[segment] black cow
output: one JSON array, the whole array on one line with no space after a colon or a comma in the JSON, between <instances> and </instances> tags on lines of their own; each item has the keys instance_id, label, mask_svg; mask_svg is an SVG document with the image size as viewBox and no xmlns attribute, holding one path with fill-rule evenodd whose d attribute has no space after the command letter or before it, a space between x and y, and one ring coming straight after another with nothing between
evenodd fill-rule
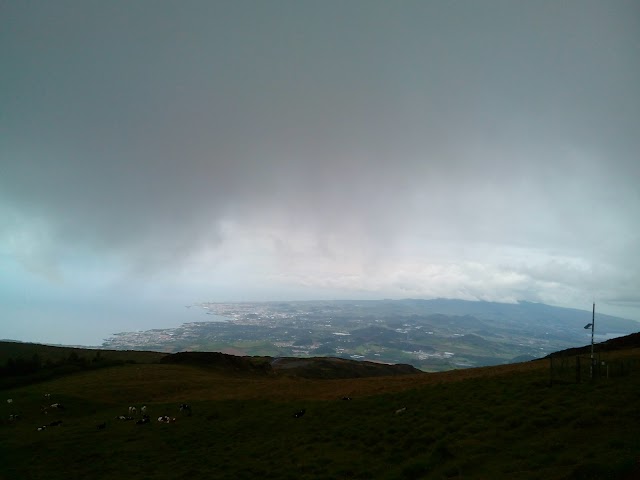
<instances>
[{"instance_id":1,"label":"black cow","mask_svg":"<svg viewBox=\"0 0 640 480\"><path fill-rule=\"evenodd\" d=\"M304 409L301 410L296 412L293 415L294 418L299 418L303 416L306 412L306 410Z\"/></svg>"},{"instance_id":2,"label":"black cow","mask_svg":"<svg viewBox=\"0 0 640 480\"><path fill-rule=\"evenodd\" d=\"M192 409L190 405L185 403L184 403L179 406L179 411L188 416L191 416L192 414Z\"/></svg>"}]
</instances>

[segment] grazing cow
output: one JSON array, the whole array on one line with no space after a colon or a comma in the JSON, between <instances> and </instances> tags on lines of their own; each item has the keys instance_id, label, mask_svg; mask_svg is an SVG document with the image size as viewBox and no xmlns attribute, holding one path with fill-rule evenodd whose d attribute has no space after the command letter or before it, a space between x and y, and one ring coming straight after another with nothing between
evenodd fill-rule
<instances>
[{"instance_id":1,"label":"grazing cow","mask_svg":"<svg viewBox=\"0 0 640 480\"><path fill-rule=\"evenodd\" d=\"M406 407L403 407L395 411L395 414L398 415L404 413L406 411Z\"/></svg>"},{"instance_id":2,"label":"grazing cow","mask_svg":"<svg viewBox=\"0 0 640 480\"><path fill-rule=\"evenodd\" d=\"M47 426L45 425L46 426L37 427L37 431L42 431L46 430Z\"/></svg>"},{"instance_id":3,"label":"grazing cow","mask_svg":"<svg viewBox=\"0 0 640 480\"><path fill-rule=\"evenodd\" d=\"M106 422L104 422L102 423L97 425L97 429L100 430L102 430L106 428Z\"/></svg>"},{"instance_id":4,"label":"grazing cow","mask_svg":"<svg viewBox=\"0 0 640 480\"><path fill-rule=\"evenodd\" d=\"M143 418L136 421L136 424L139 425L150 423L150 419L148 416L144 416Z\"/></svg>"},{"instance_id":5,"label":"grazing cow","mask_svg":"<svg viewBox=\"0 0 640 480\"><path fill-rule=\"evenodd\" d=\"M13 403L13 399L9 398L8 400L7 398L7 403L10 404L12 404Z\"/></svg>"},{"instance_id":6,"label":"grazing cow","mask_svg":"<svg viewBox=\"0 0 640 480\"><path fill-rule=\"evenodd\" d=\"M192 412L191 406L188 404L184 403L179 406L180 413L181 412L187 415L187 416L191 416Z\"/></svg>"},{"instance_id":7,"label":"grazing cow","mask_svg":"<svg viewBox=\"0 0 640 480\"><path fill-rule=\"evenodd\" d=\"M46 393L45 395L44 393L44 397L48 400L50 400L51 396L51 394L50 393Z\"/></svg>"},{"instance_id":8,"label":"grazing cow","mask_svg":"<svg viewBox=\"0 0 640 480\"><path fill-rule=\"evenodd\" d=\"M49 426L53 426L52 427L56 426L60 426L63 422L60 420L56 420L58 421L54 421L49 424Z\"/></svg>"},{"instance_id":9,"label":"grazing cow","mask_svg":"<svg viewBox=\"0 0 640 480\"><path fill-rule=\"evenodd\" d=\"M9 421L14 421L20 419L20 415L18 414L10 414L9 417Z\"/></svg>"},{"instance_id":10,"label":"grazing cow","mask_svg":"<svg viewBox=\"0 0 640 480\"><path fill-rule=\"evenodd\" d=\"M158 422L163 423L172 423L176 421L176 419L175 417L171 417L164 415L166 416L162 416L158 417Z\"/></svg>"},{"instance_id":11,"label":"grazing cow","mask_svg":"<svg viewBox=\"0 0 640 480\"><path fill-rule=\"evenodd\" d=\"M41 409L42 413L46 414L50 413L48 411L50 408L55 409L63 410L66 408L60 403L55 403L48 406L42 407Z\"/></svg>"},{"instance_id":12,"label":"grazing cow","mask_svg":"<svg viewBox=\"0 0 640 480\"><path fill-rule=\"evenodd\" d=\"M143 416L147 414L147 407L148 406L144 405L141 408L141 413Z\"/></svg>"},{"instance_id":13,"label":"grazing cow","mask_svg":"<svg viewBox=\"0 0 640 480\"><path fill-rule=\"evenodd\" d=\"M130 416L135 415L136 415L137 411L137 410L135 406L130 406L128 410Z\"/></svg>"},{"instance_id":14,"label":"grazing cow","mask_svg":"<svg viewBox=\"0 0 640 480\"><path fill-rule=\"evenodd\" d=\"M293 415L294 418L299 418L303 416L306 412L306 410L304 409L301 410L296 412Z\"/></svg>"}]
</instances>

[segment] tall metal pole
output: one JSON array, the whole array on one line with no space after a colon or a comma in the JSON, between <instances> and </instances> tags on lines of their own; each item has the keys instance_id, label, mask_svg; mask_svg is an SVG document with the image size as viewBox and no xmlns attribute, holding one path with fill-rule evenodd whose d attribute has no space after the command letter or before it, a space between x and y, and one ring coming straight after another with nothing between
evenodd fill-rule
<instances>
[{"instance_id":1,"label":"tall metal pole","mask_svg":"<svg viewBox=\"0 0 640 480\"><path fill-rule=\"evenodd\" d=\"M595 303L593 303L592 319L591 332L591 356L592 362L593 364L594 352L594 338L595 318Z\"/></svg>"},{"instance_id":2,"label":"tall metal pole","mask_svg":"<svg viewBox=\"0 0 640 480\"><path fill-rule=\"evenodd\" d=\"M595 301L593 304L592 316L591 331L591 377L593 380L594 370L594 339L595 317Z\"/></svg>"}]
</instances>

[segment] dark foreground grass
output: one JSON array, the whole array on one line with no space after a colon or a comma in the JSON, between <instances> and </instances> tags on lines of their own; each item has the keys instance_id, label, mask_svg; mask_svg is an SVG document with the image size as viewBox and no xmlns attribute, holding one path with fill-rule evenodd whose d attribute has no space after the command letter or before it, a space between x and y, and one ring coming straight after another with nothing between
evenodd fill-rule
<instances>
[{"instance_id":1,"label":"dark foreground grass","mask_svg":"<svg viewBox=\"0 0 640 480\"><path fill-rule=\"evenodd\" d=\"M169 365L126 365L78 375L3 392L15 401L9 405L2 399L0 434L0 479L251 479L376 479L459 478L498 479L640 479L640 376L637 371L620 378L603 379L595 383L548 386L548 369L527 367L515 372L428 383L425 379L462 377L417 376L401 381L389 378L330 381L274 378L231 377L196 367ZM126 415L128 404L148 404L153 422L144 426L113 419L118 415ZM51 392L52 400L65 404L66 410L41 413L45 393ZM193 416L180 416L177 406L182 402L191 402ZM175 424L161 424L155 419L164 414L177 417ZM38 432L35 427L61 419L64 424ZM21 413L19 421L7 422L9 413ZM293 412L306 409L303 417L293 418ZM351 400L341 399L347 392L355 392ZM107 428L98 430L97 426L106 420Z\"/></svg>"}]
</instances>

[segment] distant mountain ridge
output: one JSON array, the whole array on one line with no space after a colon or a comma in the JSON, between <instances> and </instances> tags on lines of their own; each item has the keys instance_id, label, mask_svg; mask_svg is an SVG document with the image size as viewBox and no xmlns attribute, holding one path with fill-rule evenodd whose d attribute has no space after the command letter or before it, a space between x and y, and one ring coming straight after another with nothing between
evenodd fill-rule
<instances>
[{"instance_id":1,"label":"distant mountain ridge","mask_svg":"<svg viewBox=\"0 0 640 480\"><path fill-rule=\"evenodd\" d=\"M357 378L400 375L424 373L410 365L402 364L387 364L331 357L311 357L307 358L291 357L283 357L277 358L265 356L253 357L230 355L217 352L180 352L162 357L159 363L184 364L220 369L235 374L283 375L314 379L329 378L335 379L342 378Z\"/></svg>"},{"instance_id":2,"label":"distant mountain ridge","mask_svg":"<svg viewBox=\"0 0 640 480\"><path fill-rule=\"evenodd\" d=\"M439 298L427 300L419 299L407 299L398 301L410 303L435 313L447 315L473 315L481 319L502 320L512 322L524 321L529 322L539 322L543 325L556 321L578 326L585 320L590 320L592 312L588 310L553 306L541 303L522 301L515 303L507 303L450 299ZM597 312L596 304L596 319L598 327L603 325L608 333L631 333L640 329L640 322Z\"/></svg>"}]
</instances>

